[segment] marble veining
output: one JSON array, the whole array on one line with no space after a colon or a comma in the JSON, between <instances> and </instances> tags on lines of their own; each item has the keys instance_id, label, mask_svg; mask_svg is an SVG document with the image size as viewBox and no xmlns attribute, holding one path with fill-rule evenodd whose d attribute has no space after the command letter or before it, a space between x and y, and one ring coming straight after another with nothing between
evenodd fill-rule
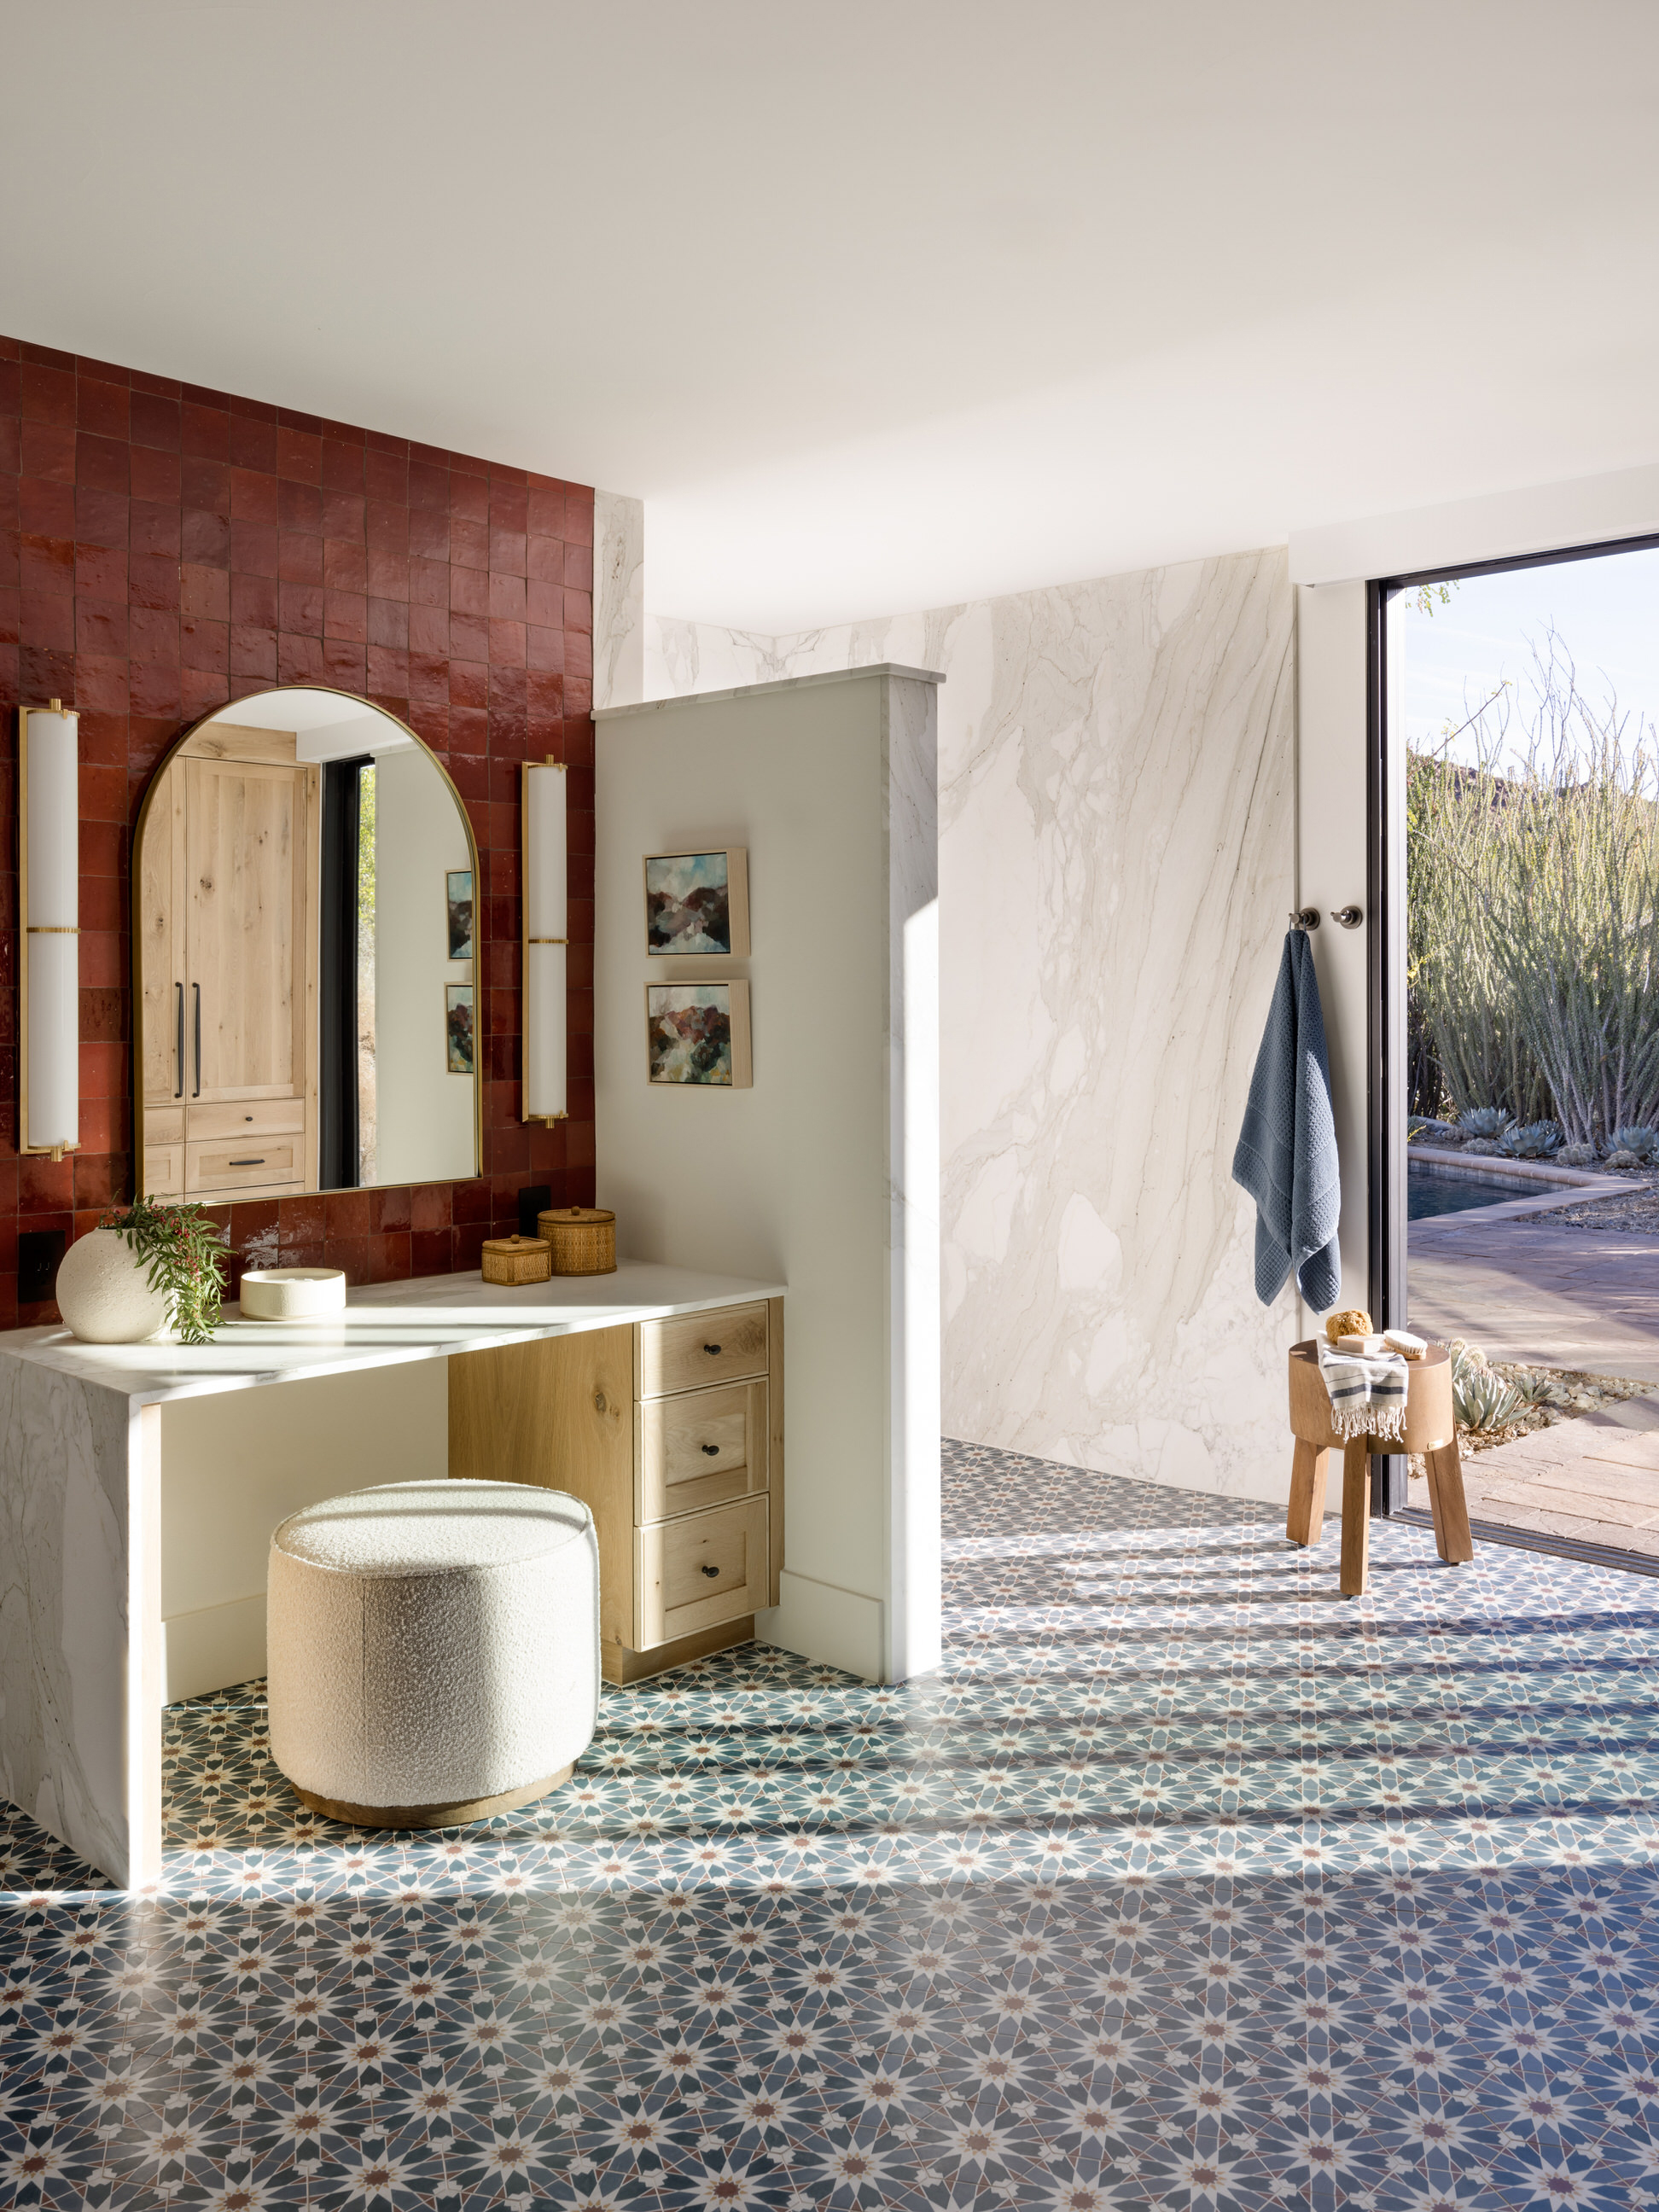
<instances>
[{"instance_id":1,"label":"marble veining","mask_svg":"<svg viewBox=\"0 0 1659 2212\"><path fill-rule=\"evenodd\" d=\"M647 691L659 696L891 662L939 670L939 836L945 1427L977 1441L1183 1486L1267 1498L1284 1495L1283 1350L1297 1327L1293 1297L1260 1308L1250 1281L1251 1216L1229 1170L1291 889L1294 609L1282 550L1273 549L778 639L653 617L647 623Z\"/></svg>"},{"instance_id":2,"label":"marble veining","mask_svg":"<svg viewBox=\"0 0 1659 2212\"><path fill-rule=\"evenodd\" d=\"M644 696L644 511L642 501L596 489L594 495L593 705L598 708L635 702Z\"/></svg>"},{"instance_id":3,"label":"marble veining","mask_svg":"<svg viewBox=\"0 0 1659 2212\"><path fill-rule=\"evenodd\" d=\"M128 1587L127 1498L129 1412L125 1401L39 1366L9 1359L0 1363L0 1792L85 1858L106 1868L125 1868L128 1847L125 1759Z\"/></svg>"}]
</instances>

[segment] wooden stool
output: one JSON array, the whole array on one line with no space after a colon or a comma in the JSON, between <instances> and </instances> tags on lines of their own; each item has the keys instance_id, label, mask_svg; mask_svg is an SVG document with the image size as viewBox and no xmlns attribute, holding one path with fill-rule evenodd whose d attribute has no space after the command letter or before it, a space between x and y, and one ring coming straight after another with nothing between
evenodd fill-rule
<instances>
[{"instance_id":1,"label":"wooden stool","mask_svg":"<svg viewBox=\"0 0 1659 2212\"><path fill-rule=\"evenodd\" d=\"M1425 1456L1431 1506L1438 1555L1450 1564L1468 1563L1474 1556L1455 1431L1449 1356L1443 1344L1431 1344L1422 1359L1409 1363L1404 1443L1366 1435L1346 1442L1332 1427L1330 1404L1313 1340L1293 1345L1289 1354L1289 1406L1295 1444L1286 1533L1288 1540L1304 1547L1321 1540L1329 1453L1334 1448L1343 1452L1343 1498L1340 1589L1346 1596L1361 1595L1368 1587L1370 1455L1374 1452L1421 1454Z\"/></svg>"}]
</instances>

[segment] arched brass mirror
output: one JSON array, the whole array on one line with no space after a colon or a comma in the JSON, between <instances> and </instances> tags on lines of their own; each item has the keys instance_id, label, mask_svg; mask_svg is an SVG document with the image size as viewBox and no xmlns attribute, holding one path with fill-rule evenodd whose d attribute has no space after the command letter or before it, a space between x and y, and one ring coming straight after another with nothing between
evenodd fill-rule
<instances>
[{"instance_id":1,"label":"arched brass mirror","mask_svg":"<svg viewBox=\"0 0 1659 2212\"><path fill-rule=\"evenodd\" d=\"M471 1176L479 1171L480 1091L477 1048L477 856L469 822L446 772L406 726L358 697L308 686L267 691L223 708L187 732L159 768L140 811L133 865L135 1143L141 1192L215 1202Z\"/></svg>"}]
</instances>

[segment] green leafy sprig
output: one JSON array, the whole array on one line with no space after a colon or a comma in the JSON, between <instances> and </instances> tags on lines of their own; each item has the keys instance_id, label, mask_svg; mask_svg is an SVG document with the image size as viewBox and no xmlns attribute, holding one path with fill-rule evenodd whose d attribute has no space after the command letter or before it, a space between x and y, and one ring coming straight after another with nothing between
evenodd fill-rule
<instances>
[{"instance_id":1,"label":"green leafy sprig","mask_svg":"<svg viewBox=\"0 0 1659 2212\"><path fill-rule=\"evenodd\" d=\"M156 1203L142 1197L127 1207L112 1207L103 1214L98 1226L113 1230L128 1242L151 1287L167 1297L170 1321L186 1346L209 1343L220 1323L228 1245L219 1228L198 1203Z\"/></svg>"}]
</instances>

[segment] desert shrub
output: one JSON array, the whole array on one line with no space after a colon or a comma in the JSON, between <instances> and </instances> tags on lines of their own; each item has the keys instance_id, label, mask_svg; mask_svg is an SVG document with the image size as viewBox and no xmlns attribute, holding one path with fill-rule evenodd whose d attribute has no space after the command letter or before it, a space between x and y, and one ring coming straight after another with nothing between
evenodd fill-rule
<instances>
[{"instance_id":1,"label":"desert shrub","mask_svg":"<svg viewBox=\"0 0 1659 2212\"><path fill-rule=\"evenodd\" d=\"M1613 697L1598 708L1580 692L1570 658L1553 635L1536 653L1526 727L1515 732L1507 686L1471 716L1479 759L1473 768L1429 753L1412 756L1407 777L1408 981L1460 1120L1467 1109L1497 1099L1522 1124L1554 1118L1573 1144L1598 1142L1620 1126L1659 1121L1659 788L1649 731L1631 726Z\"/></svg>"}]
</instances>

